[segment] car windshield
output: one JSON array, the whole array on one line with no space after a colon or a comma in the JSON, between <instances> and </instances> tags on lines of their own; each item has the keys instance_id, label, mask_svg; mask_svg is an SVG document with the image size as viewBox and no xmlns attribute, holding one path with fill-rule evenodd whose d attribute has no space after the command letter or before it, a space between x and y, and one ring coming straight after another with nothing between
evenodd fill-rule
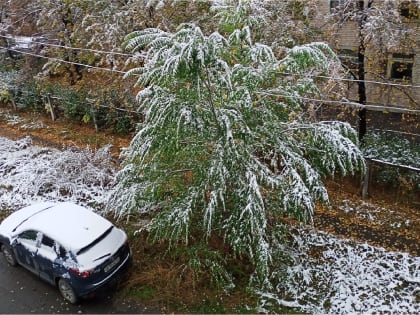
<instances>
[{"instance_id":1,"label":"car windshield","mask_svg":"<svg viewBox=\"0 0 420 315\"><path fill-rule=\"evenodd\" d=\"M102 240L112 231L113 227L112 225L110 228L109 228L101 235L95 240L93 242L79 250L76 254L77 255L83 254L84 253L97 244Z\"/></svg>"}]
</instances>

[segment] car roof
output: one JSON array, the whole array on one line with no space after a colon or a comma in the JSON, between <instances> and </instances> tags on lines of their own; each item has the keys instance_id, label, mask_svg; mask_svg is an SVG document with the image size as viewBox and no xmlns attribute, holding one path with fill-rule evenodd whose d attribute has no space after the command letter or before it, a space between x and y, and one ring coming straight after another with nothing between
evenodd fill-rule
<instances>
[{"instance_id":1,"label":"car roof","mask_svg":"<svg viewBox=\"0 0 420 315\"><path fill-rule=\"evenodd\" d=\"M0 233L4 230L8 230L9 234L9 238L27 230L35 230L41 232L46 235L55 240L61 245L67 249L76 252L91 243L104 233L107 229L111 227L112 223L90 210L70 202L65 202L61 203L43 203L30 206L17 211L4 220L0 226ZM5 223L5 227L3 229L3 223Z\"/></svg>"},{"instance_id":2,"label":"car roof","mask_svg":"<svg viewBox=\"0 0 420 315\"><path fill-rule=\"evenodd\" d=\"M57 203L49 202L41 202L26 207L14 212L7 217L1 222L0 227L0 234L1 234L7 237L10 237L14 229L18 227L18 225L32 216L38 212L42 211L47 208L54 206Z\"/></svg>"}]
</instances>

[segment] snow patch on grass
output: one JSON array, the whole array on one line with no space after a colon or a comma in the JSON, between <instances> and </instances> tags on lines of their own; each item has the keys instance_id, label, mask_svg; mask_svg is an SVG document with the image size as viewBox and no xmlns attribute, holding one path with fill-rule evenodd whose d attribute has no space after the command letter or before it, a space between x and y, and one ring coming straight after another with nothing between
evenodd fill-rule
<instances>
[{"instance_id":1,"label":"snow patch on grass","mask_svg":"<svg viewBox=\"0 0 420 315\"><path fill-rule=\"evenodd\" d=\"M13 126L23 122L23 119L20 117L16 115L13 115L7 114L3 116L6 121L8 125Z\"/></svg>"},{"instance_id":2,"label":"snow patch on grass","mask_svg":"<svg viewBox=\"0 0 420 315\"><path fill-rule=\"evenodd\" d=\"M405 219L403 215L398 211L383 207L379 207L364 201L356 201L344 199L338 206L338 209L344 212L344 213L353 215L363 220L371 222L376 225L380 225L385 226L391 228L401 228L410 227L412 222L408 219Z\"/></svg>"},{"instance_id":3,"label":"snow patch on grass","mask_svg":"<svg viewBox=\"0 0 420 315\"><path fill-rule=\"evenodd\" d=\"M346 213L350 213L362 219L373 222L377 222L378 220L377 215L384 211L390 211L386 209L369 204L363 201L362 202L356 203L351 200L345 199L337 208Z\"/></svg>"},{"instance_id":4,"label":"snow patch on grass","mask_svg":"<svg viewBox=\"0 0 420 315\"><path fill-rule=\"evenodd\" d=\"M16 141L0 137L0 208L16 209L34 202L50 200L59 201L73 201L83 205L98 208L105 204L108 197L108 193L114 178L115 168L112 162L108 146L94 152L88 149L83 150L67 149L62 151L55 149L35 146L29 137Z\"/></svg>"},{"instance_id":5,"label":"snow patch on grass","mask_svg":"<svg viewBox=\"0 0 420 315\"><path fill-rule=\"evenodd\" d=\"M301 228L294 237L294 253L297 264L288 268L286 272L287 281L283 281L277 285L277 294L262 294L261 304L262 310L270 310L275 304L298 309L313 314L394 313L415 314L420 313L420 257L415 257L406 253L396 252L389 252L384 249L344 239L337 238L329 234Z\"/></svg>"},{"instance_id":6,"label":"snow patch on grass","mask_svg":"<svg viewBox=\"0 0 420 315\"><path fill-rule=\"evenodd\" d=\"M45 129L49 129L49 125L48 127L46 124L41 121L30 121L21 125L20 128L22 130L34 130Z\"/></svg>"}]
</instances>

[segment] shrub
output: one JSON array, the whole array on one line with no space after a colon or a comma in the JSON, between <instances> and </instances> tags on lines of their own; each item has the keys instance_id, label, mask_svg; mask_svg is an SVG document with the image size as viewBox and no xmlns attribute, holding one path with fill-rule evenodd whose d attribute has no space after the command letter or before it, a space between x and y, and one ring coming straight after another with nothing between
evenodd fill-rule
<instances>
[{"instance_id":1,"label":"shrub","mask_svg":"<svg viewBox=\"0 0 420 315\"><path fill-rule=\"evenodd\" d=\"M14 96L17 92L17 88L19 79L19 73L16 71L6 71L4 72L0 72L0 102L2 103L6 103L13 102L14 100Z\"/></svg>"},{"instance_id":2,"label":"shrub","mask_svg":"<svg viewBox=\"0 0 420 315\"><path fill-rule=\"evenodd\" d=\"M77 91L69 89L62 91L61 96L60 107L61 105L65 117L71 119L81 121L85 115L90 113L90 107L86 100L86 93L83 91Z\"/></svg>"},{"instance_id":3,"label":"shrub","mask_svg":"<svg viewBox=\"0 0 420 315\"><path fill-rule=\"evenodd\" d=\"M19 87L19 92L17 93L16 100L17 106L26 109L31 109L40 112L44 110L44 106L42 101L42 97L35 81L30 81L22 83Z\"/></svg>"},{"instance_id":4,"label":"shrub","mask_svg":"<svg viewBox=\"0 0 420 315\"><path fill-rule=\"evenodd\" d=\"M364 141L363 152L367 158L377 159L399 165L407 166L416 168L420 168L420 144L401 135L391 135L386 132L373 132L366 135ZM381 166L376 168L372 178L374 182L381 184L389 185L393 187L415 192L420 190L420 173L396 167L388 166Z\"/></svg>"}]
</instances>

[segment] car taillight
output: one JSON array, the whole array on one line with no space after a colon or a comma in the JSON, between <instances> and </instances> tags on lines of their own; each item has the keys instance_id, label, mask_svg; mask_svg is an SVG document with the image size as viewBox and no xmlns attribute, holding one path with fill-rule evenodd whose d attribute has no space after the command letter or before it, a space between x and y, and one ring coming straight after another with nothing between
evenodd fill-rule
<instances>
[{"instance_id":1,"label":"car taillight","mask_svg":"<svg viewBox=\"0 0 420 315\"><path fill-rule=\"evenodd\" d=\"M87 277L91 276L92 272L91 270L83 271L81 271L76 268L69 268L70 272L79 277L84 278L89 278Z\"/></svg>"}]
</instances>

